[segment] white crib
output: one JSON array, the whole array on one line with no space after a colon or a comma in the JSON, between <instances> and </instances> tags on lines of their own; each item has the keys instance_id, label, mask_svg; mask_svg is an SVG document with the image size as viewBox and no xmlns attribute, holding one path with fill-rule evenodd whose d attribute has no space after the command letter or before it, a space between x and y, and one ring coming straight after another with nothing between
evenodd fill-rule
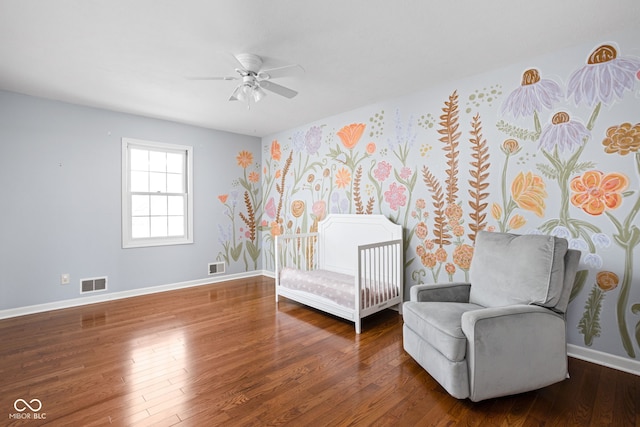
<instances>
[{"instance_id":1,"label":"white crib","mask_svg":"<svg viewBox=\"0 0 640 427\"><path fill-rule=\"evenodd\" d=\"M309 233L282 235L276 237L275 268L275 297L277 302L280 296L354 322L357 334L361 333L361 319L384 309L395 306L400 310L403 296L403 252L402 227L393 223L382 215L356 215L332 214L318 224L318 233Z\"/></svg>"}]
</instances>

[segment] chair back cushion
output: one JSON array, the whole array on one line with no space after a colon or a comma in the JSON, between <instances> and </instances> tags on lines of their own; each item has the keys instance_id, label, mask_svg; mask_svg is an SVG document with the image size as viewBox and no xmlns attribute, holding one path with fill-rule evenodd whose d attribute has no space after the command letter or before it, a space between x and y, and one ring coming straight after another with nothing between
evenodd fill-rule
<instances>
[{"instance_id":1,"label":"chair back cushion","mask_svg":"<svg viewBox=\"0 0 640 427\"><path fill-rule=\"evenodd\" d=\"M516 304L535 304L551 308L560 303L565 277L564 258L568 248L568 240L545 235L525 235L480 231L476 237L474 253L470 268L470 278L471 286L469 302L487 307L495 307Z\"/></svg>"}]
</instances>

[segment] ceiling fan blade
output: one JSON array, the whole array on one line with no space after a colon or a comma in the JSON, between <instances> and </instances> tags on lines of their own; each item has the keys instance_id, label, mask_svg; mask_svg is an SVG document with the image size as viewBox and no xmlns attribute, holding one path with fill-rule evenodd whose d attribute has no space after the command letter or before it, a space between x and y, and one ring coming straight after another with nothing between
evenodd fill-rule
<instances>
[{"instance_id":1,"label":"ceiling fan blade","mask_svg":"<svg viewBox=\"0 0 640 427\"><path fill-rule=\"evenodd\" d=\"M199 77L195 76L197 77L187 77L188 80L213 80L217 81L219 80L226 81L235 80L239 80L239 78L238 77L228 76L209 76Z\"/></svg>"},{"instance_id":2,"label":"ceiling fan blade","mask_svg":"<svg viewBox=\"0 0 640 427\"><path fill-rule=\"evenodd\" d=\"M264 89L285 97L288 98L292 98L296 96L298 92L267 80L264 80L259 82L260 87Z\"/></svg>"},{"instance_id":3,"label":"ceiling fan blade","mask_svg":"<svg viewBox=\"0 0 640 427\"><path fill-rule=\"evenodd\" d=\"M258 77L263 79L276 78L291 76L299 75L305 72L304 68L297 64L289 65L270 69L262 70L258 73Z\"/></svg>"}]
</instances>

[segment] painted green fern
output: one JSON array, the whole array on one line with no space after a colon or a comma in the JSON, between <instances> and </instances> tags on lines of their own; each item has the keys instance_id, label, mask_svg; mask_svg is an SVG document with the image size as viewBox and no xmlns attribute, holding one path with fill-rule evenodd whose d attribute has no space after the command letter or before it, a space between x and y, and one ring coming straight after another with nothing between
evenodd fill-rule
<instances>
[{"instance_id":1,"label":"painted green fern","mask_svg":"<svg viewBox=\"0 0 640 427\"><path fill-rule=\"evenodd\" d=\"M522 128L512 125L508 123L503 120L499 120L496 125L497 129L511 137L525 141L525 140L536 141L540 138L540 132L533 131Z\"/></svg>"},{"instance_id":2,"label":"painted green fern","mask_svg":"<svg viewBox=\"0 0 640 427\"><path fill-rule=\"evenodd\" d=\"M594 285L585 304L585 310L578 324L578 328L584 336L585 345L591 346L595 337L599 337L601 329L600 324L600 314L604 297L604 292L596 285Z\"/></svg>"}]
</instances>

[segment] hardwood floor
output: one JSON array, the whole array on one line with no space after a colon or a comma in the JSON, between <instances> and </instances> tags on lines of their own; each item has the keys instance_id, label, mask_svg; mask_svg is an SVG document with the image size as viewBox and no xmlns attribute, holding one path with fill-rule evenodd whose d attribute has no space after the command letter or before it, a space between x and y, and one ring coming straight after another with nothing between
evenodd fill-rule
<instances>
[{"instance_id":1,"label":"hardwood floor","mask_svg":"<svg viewBox=\"0 0 640 427\"><path fill-rule=\"evenodd\" d=\"M105 425L255 426L283 424L287 425L500 426L640 426L640 377L570 358L570 379L538 391L476 403L452 398L402 350L401 317L394 311L386 310L363 321L363 334L356 335L352 324L288 301L274 302L273 279L259 277L14 318L0 320L0 425L59 425L82 426Z\"/></svg>"}]
</instances>

